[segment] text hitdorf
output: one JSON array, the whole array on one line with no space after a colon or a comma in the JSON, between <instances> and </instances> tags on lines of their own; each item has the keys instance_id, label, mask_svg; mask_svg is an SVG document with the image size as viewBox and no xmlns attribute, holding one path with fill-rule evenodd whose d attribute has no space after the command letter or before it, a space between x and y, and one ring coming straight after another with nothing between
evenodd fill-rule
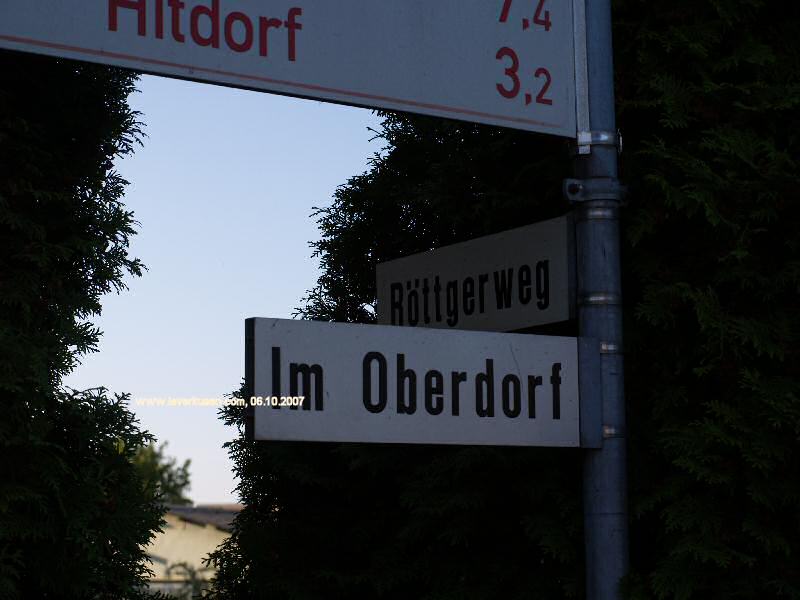
<instances>
[{"instance_id":1,"label":"text hitdorf","mask_svg":"<svg viewBox=\"0 0 800 600\"><path fill-rule=\"evenodd\" d=\"M237 53L256 53L262 57L283 57L296 62L298 54L298 32L304 28L299 20L303 13L302 7L290 7L284 19L273 16L249 15L239 11L224 12L220 0L212 0L186 10L186 3L181 0L108 0L108 29L114 33L124 27L135 27L139 36L152 36L158 39L170 39L180 43L192 43L199 46L220 49L224 46ZM285 48L287 53L280 52L281 48Z\"/></svg>"},{"instance_id":2,"label":"text hitdorf","mask_svg":"<svg viewBox=\"0 0 800 600\"><path fill-rule=\"evenodd\" d=\"M399 282L390 282L390 316L392 325L411 326L446 323L449 327L455 327L462 316L469 316L508 309L517 306L534 306L540 310L546 310L550 304L549 260L542 260L533 267L525 263L517 268L508 268L464 278L442 281L439 275Z\"/></svg>"},{"instance_id":3,"label":"text hitdorf","mask_svg":"<svg viewBox=\"0 0 800 600\"><path fill-rule=\"evenodd\" d=\"M486 357L483 362L484 368L477 373L455 370L446 373L433 369L422 372L407 365L405 353L396 354L390 362L381 352L372 351L365 354L360 369L362 389L361 400L366 411L376 414L391 410L401 415L411 415L423 411L431 415L447 415L458 416L467 411L473 411L481 418L499 417L536 419L540 417L561 419L561 403L562 365L558 362L552 363L547 374L520 374L496 372L494 360ZM272 393L279 396L282 392L282 374L289 375L289 395L303 395L307 400L301 407L291 406L288 410L324 411L324 368L318 364L290 363L285 371L281 362L281 348L272 347ZM467 405L461 399L467 395L475 404ZM390 373L396 385L389 387ZM275 410L287 410L274 405Z\"/></svg>"}]
</instances>

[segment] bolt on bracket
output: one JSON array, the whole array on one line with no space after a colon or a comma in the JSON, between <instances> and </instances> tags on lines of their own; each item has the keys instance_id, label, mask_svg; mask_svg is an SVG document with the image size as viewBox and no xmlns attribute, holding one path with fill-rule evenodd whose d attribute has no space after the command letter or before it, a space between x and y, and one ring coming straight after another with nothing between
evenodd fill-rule
<instances>
[{"instance_id":1,"label":"bolt on bracket","mask_svg":"<svg viewBox=\"0 0 800 600\"><path fill-rule=\"evenodd\" d=\"M601 178L594 178L590 179L565 179L563 185L564 195L569 202L574 204L596 200L606 200L621 201L627 190L617 179Z\"/></svg>"}]
</instances>

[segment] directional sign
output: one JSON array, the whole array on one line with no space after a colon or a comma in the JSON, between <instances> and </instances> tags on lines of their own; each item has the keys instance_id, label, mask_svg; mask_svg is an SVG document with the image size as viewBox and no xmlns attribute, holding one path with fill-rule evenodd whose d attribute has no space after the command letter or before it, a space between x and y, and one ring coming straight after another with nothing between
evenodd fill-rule
<instances>
[{"instance_id":1,"label":"directional sign","mask_svg":"<svg viewBox=\"0 0 800 600\"><path fill-rule=\"evenodd\" d=\"M577 136L575 36L573 0L230 0L0 0L0 47L114 65L164 75L341 103L421 113L573 137Z\"/></svg>"},{"instance_id":2,"label":"directional sign","mask_svg":"<svg viewBox=\"0 0 800 600\"><path fill-rule=\"evenodd\" d=\"M571 219L562 217L379 264L377 268L378 322L387 325L495 331L512 331L528 327L567 320L574 316L574 254Z\"/></svg>"},{"instance_id":3,"label":"directional sign","mask_svg":"<svg viewBox=\"0 0 800 600\"><path fill-rule=\"evenodd\" d=\"M451 331L259 318L246 320L246 382L254 419L251 430L254 439L271 440L543 446L576 446L580 445L578 358L578 344L576 338L477 332Z\"/></svg>"}]
</instances>

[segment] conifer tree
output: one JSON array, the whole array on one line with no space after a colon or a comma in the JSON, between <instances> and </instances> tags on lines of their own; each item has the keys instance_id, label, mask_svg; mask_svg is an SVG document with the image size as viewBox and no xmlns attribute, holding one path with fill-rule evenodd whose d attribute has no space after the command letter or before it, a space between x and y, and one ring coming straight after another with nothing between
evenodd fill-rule
<instances>
[{"instance_id":1,"label":"conifer tree","mask_svg":"<svg viewBox=\"0 0 800 600\"><path fill-rule=\"evenodd\" d=\"M123 275L140 273L142 264L128 256L128 242L135 229L132 215L121 202L125 183L113 168L112 159L130 153L140 135L138 121L126 102L137 76L122 70L0 51L0 324L0 390L2 394L0 434L0 598L120 599L141 597L147 570L143 548L161 524L161 510L152 494L147 493L132 461L135 451L153 438L140 429L124 395L110 396L105 388L77 391L64 388L62 378L74 368L81 355L96 348L99 332L89 319L100 312L102 294L123 288Z\"/></svg>"},{"instance_id":2,"label":"conifer tree","mask_svg":"<svg viewBox=\"0 0 800 600\"><path fill-rule=\"evenodd\" d=\"M186 494L191 486L189 468L192 460L187 459L180 465L177 459L166 454L167 441L157 445L153 443L139 448L132 461L138 469L139 475L148 491L166 505L191 505L192 501Z\"/></svg>"}]
</instances>

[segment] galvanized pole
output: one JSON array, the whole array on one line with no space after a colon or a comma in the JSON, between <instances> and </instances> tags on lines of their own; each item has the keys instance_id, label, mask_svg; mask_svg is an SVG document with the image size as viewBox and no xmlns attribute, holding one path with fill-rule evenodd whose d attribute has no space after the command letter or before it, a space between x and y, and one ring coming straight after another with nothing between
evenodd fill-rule
<instances>
[{"instance_id":1,"label":"galvanized pole","mask_svg":"<svg viewBox=\"0 0 800 600\"><path fill-rule=\"evenodd\" d=\"M579 133L579 153L575 163L575 179L566 181L566 195L575 205L578 289L578 310L580 335L598 340L601 356L603 442L601 449L585 449L583 480L587 600L615 600L619 598L619 585L628 568L628 545L625 408L623 387L622 326L619 227L620 186L617 177L617 141L614 94L610 0L586 0L586 49L588 81L588 111L591 131Z\"/></svg>"}]
</instances>

